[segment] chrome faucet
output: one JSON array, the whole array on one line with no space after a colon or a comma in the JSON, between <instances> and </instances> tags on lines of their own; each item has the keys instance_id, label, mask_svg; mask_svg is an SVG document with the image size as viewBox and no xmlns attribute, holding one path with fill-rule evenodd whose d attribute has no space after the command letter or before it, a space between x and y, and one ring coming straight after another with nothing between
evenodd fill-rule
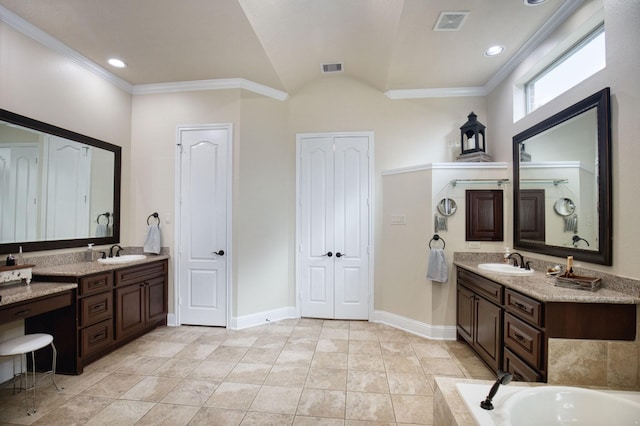
<instances>
[{"instance_id":1,"label":"chrome faucet","mask_svg":"<svg viewBox=\"0 0 640 426\"><path fill-rule=\"evenodd\" d=\"M516 252L513 252L507 256L507 259L513 260L513 265L514 267L518 267L526 269L530 269L528 262L526 264L523 257L520 253ZM517 260L517 259L513 258L514 255L517 255L520 259L520 265Z\"/></svg>"},{"instance_id":2,"label":"chrome faucet","mask_svg":"<svg viewBox=\"0 0 640 426\"><path fill-rule=\"evenodd\" d=\"M121 246L116 244L112 246L111 247L109 250L109 258L110 258L114 257L113 249L116 248L116 251L115 256L118 257L119 257L121 251L123 250Z\"/></svg>"},{"instance_id":3,"label":"chrome faucet","mask_svg":"<svg viewBox=\"0 0 640 426\"><path fill-rule=\"evenodd\" d=\"M498 390L500 385L506 385L510 383L513 377L511 373L504 372L498 369L497 376L498 378L490 390L490 391L485 400L481 402L480 407L486 410L493 410L494 408L492 401Z\"/></svg>"}]
</instances>

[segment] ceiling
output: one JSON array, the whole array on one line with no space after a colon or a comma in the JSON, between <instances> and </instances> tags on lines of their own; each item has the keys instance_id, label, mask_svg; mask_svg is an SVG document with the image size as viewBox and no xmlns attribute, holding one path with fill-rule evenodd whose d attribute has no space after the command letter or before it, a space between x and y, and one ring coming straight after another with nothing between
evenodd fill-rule
<instances>
[{"instance_id":1,"label":"ceiling","mask_svg":"<svg viewBox=\"0 0 640 426\"><path fill-rule=\"evenodd\" d=\"M343 62L343 75L361 80L379 90L462 88L485 86L499 71L514 62L514 56L538 32L561 14L565 0L549 0L538 6L525 6L523 0L107 0L0 0L0 6L30 23L133 86L137 85L240 78L291 94L322 76L321 63ZM459 31L433 31L440 12L465 11L469 14ZM495 44L505 45L505 53L495 57L484 57L484 50ZM105 61L114 55L129 64L124 70L110 67Z\"/></svg>"}]
</instances>

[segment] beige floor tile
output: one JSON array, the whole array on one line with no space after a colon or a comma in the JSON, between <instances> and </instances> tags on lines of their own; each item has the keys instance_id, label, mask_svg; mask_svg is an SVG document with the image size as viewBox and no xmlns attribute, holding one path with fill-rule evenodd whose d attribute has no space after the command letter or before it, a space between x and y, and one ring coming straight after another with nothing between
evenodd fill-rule
<instances>
[{"instance_id":1,"label":"beige floor tile","mask_svg":"<svg viewBox=\"0 0 640 426\"><path fill-rule=\"evenodd\" d=\"M321 417L316 417L296 416L293 423L294 426L344 426L344 419L336 419Z\"/></svg>"},{"instance_id":2,"label":"beige floor tile","mask_svg":"<svg viewBox=\"0 0 640 426\"><path fill-rule=\"evenodd\" d=\"M346 419L345 422L345 426L399 426L394 422L376 421L372 421L356 420Z\"/></svg>"},{"instance_id":3,"label":"beige floor tile","mask_svg":"<svg viewBox=\"0 0 640 426\"><path fill-rule=\"evenodd\" d=\"M176 426L187 425L189 422L195 415L199 409L198 407L190 406L167 404L156 404L151 410L136 423L136 426Z\"/></svg>"},{"instance_id":4,"label":"beige floor tile","mask_svg":"<svg viewBox=\"0 0 640 426\"><path fill-rule=\"evenodd\" d=\"M147 376L126 392L120 396L120 399L138 400L156 402L162 400L182 379L178 378L164 377Z\"/></svg>"},{"instance_id":5,"label":"beige floor tile","mask_svg":"<svg viewBox=\"0 0 640 426\"><path fill-rule=\"evenodd\" d=\"M115 371L123 374L143 374L147 375L150 374L169 360L171 357L160 357L142 356L135 359L131 359L121 364L120 368Z\"/></svg>"},{"instance_id":6,"label":"beige floor tile","mask_svg":"<svg viewBox=\"0 0 640 426\"><path fill-rule=\"evenodd\" d=\"M391 398L389 394L366 393L358 392L347 392L346 405L346 419L360 420L379 421L394 422L395 418Z\"/></svg>"},{"instance_id":7,"label":"beige floor tile","mask_svg":"<svg viewBox=\"0 0 640 426\"><path fill-rule=\"evenodd\" d=\"M85 423L115 400L114 399L76 395L57 408L49 412L38 420L33 423L35 425L81 425Z\"/></svg>"},{"instance_id":8,"label":"beige floor tile","mask_svg":"<svg viewBox=\"0 0 640 426\"><path fill-rule=\"evenodd\" d=\"M384 341L406 342L410 342L409 334L403 331L391 329L392 330L382 330L378 331L378 337L381 342Z\"/></svg>"},{"instance_id":9,"label":"beige floor tile","mask_svg":"<svg viewBox=\"0 0 640 426\"><path fill-rule=\"evenodd\" d=\"M318 352L346 353L348 353L349 349L349 341L341 339L319 339L316 346L315 351Z\"/></svg>"},{"instance_id":10,"label":"beige floor tile","mask_svg":"<svg viewBox=\"0 0 640 426\"><path fill-rule=\"evenodd\" d=\"M176 358L185 359L202 360L206 359L213 351L219 347L219 344L210 344L192 343L187 345L180 351L173 356Z\"/></svg>"},{"instance_id":11,"label":"beige floor tile","mask_svg":"<svg viewBox=\"0 0 640 426\"><path fill-rule=\"evenodd\" d=\"M134 360L138 357L134 354L128 354L113 352L84 367L84 373L100 371L105 372L113 372L120 368L122 363L125 363L131 360Z\"/></svg>"},{"instance_id":12,"label":"beige floor tile","mask_svg":"<svg viewBox=\"0 0 640 426\"><path fill-rule=\"evenodd\" d=\"M21 424L26 425L34 423L41 418L64 404L76 396L71 394L65 394L61 392L50 392L48 391L38 392L36 398L36 412L29 415L26 414L26 410L24 397L24 393L13 394L12 390L4 387L0 392L0 424Z\"/></svg>"},{"instance_id":13,"label":"beige floor tile","mask_svg":"<svg viewBox=\"0 0 640 426\"><path fill-rule=\"evenodd\" d=\"M209 426L213 425L220 426L235 426L240 425L245 415L245 411L231 410L209 407L202 407L190 421L188 426Z\"/></svg>"},{"instance_id":14,"label":"beige floor tile","mask_svg":"<svg viewBox=\"0 0 640 426\"><path fill-rule=\"evenodd\" d=\"M185 379L179 383L162 399L162 403L183 405L202 406L210 397L218 386L218 382Z\"/></svg>"},{"instance_id":15,"label":"beige floor tile","mask_svg":"<svg viewBox=\"0 0 640 426\"><path fill-rule=\"evenodd\" d=\"M382 371L385 371L385 367L382 355L375 354L359 353L349 353L348 358L348 369L351 370Z\"/></svg>"},{"instance_id":16,"label":"beige floor tile","mask_svg":"<svg viewBox=\"0 0 640 426\"><path fill-rule=\"evenodd\" d=\"M344 391L327 390L317 389L303 389L296 413L299 416L312 416L344 419L346 402L346 395Z\"/></svg>"},{"instance_id":17,"label":"beige floor tile","mask_svg":"<svg viewBox=\"0 0 640 426\"><path fill-rule=\"evenodd\" d=\"M56 381L59 386L63 388L62 392L69 394L79 394L88 388L92 386L109 375L109 373L101 371L89 371L77 376L70 376L56 375Z\"/></svg>"},{"instance_id":18,"label":"beige floor tile","mask_svg":"<svg viewBox=\"0 0 640 426\"><path fill-rule=\"evenodd\" d=\"M351 353L377 354L382 354L381 350L380 343L376 341L356 341L348 340L348 352Z\"/></svg>"},{"instance_id":19,"label":"beige floor tile","mask_svg":"<svg viewBox=\"0 0 640 426\"><path fill-rule=\"evenodd\" d=\"M323 339L336 339L349 340L349 331L348 327L346 328L341 328L323 327L318 338Z\"/></svg>"},{"instance_id":20,"label":"beige floor tile","mask_svg":"<svg viewBox=\"0 0 640 426\"><path fill-rule=\"evenodd\" d=\"M414 347L407 341L403 342L393 341L384 341L379 343L383 354L384 355L392 355L415 356Z\"/></svg>"},{"instance_id":21,"label":"beige floor tile","mask_svg":"<svg viewBox=\"0 0 640 426\"><path fill-rule=\"evenodd\" d=\"M396 421L399 423L416 424L433 424L433 398L428 396L404 395L392 395L392 399Z\"/></svg>"},{"instance_id":22,"label":"beige floor tile","mask_svg":"<svg viewBox=\"0 0 640 426\"><path fill-rule=\"evenodd\" d=\"M232 383L223 382L218 387L204 405L210 407L240 410L247 410L251 405L256 395L261 388L259 385Z\"/></svg>"},{"instance_id":23,"label":"beige floor tile","mask_svg":"<svg viewBox=\"0 0 640 426\"><path fill-rule=\"evenodd\" d=\"M259 336L254 343L251 348L254 349L258 348L267 349L281 350L287 342L288 337L283 335L276 335L267 335Z\"/></svg>"},{"instance_id":24,"label":"beige floor tile","mask_svg":"<svg viewBox=\"0 0 640 426\"><path fill-rule=\"evenodd\" d=\"M229 382L253 384L262 384L271 370L272 365L242 363L238 363L230 373L226 376L225 381Z\"/></svg>"},{"instance_id":25,"label":"beige floor tile","mask_svg":"<svg viewBox=\"0 0 640 426\"><path fill-rule=\"evenodd\" d=\"M351 321L341 320L323 320L322 327L324 328L345 329L349 329L350 327Z\"/></svg>"},{"instance_id":26,"label":"beige floor tile","mask_svg":"<svg viewBox=\"0 0 640 426\"><path fill-rule=\"evenodd\" d=\"M278 386L285 386L300 387L304 386L309 371L309 367L299 367L283 365L274 365L264 382L265 385Z\"/></svg>"},{"instance_id":27,"label":"beige floor tile","mask_svg":"<svg viewBox=\"0 0 640 426\"><path fill-rule=\"evenodd\" d=\"M387 379L387 375L385 372L375 371L367 371L349 370L347 380L347 391L381 393L389 393L389 385Z\"/></svg>"},{"instance_id":28,"label":"beige floor tile","mask_svg":"<svg viewBox=\"0 0 640 426\"><path fill-rule=\"evenodd\" d=\"M292 331L289 336L291 338L309 338L318 339L321 331L321 327L314 327L296 326Z\"/></svg>"},{"instance_id":29,"label":"beige floor tile","mask_svg":"<svg viewBox=\"0 0 640 426\"><path fill-rule=\"evenodd\" d=\"M305 337L290 337L285 345L283 349L285 350L306 351L314 351L317 345L318 339L311 338Z\"/></svg>"},{"instance_id":30,"label":"beige floor tile","mask_svg":"<svg viewBox=\"0 0 640 426\"><path fill-rule=\"evenodd\" d=\"M90 419L85 425L90 426L97 426L101 425L108 426L116 424L119 425L133 425L152 409L155 405L155 403L143 401L115 400L95 416Z\"/></svg>"},{"instance_id":31,"label":"beige floor tile","mask_svg":"<svg viewBox=\"0 0 640 426\"><path fill-rule=\"evenodd\" d=\"M431 375L438 375L460 377L464 377L464 375L456 363L453 359L441 358L421 358L420 363L425 373Z\"/></svg>"},{"instance_id":32,"label":"beige floor tile","mask_svg":"<svg viewBox=\"0 0 640 426\"><path fill-rule=\"evenodd\" d=\"M201 360L193 359L171 358L151 373L155 376L172 377L186 377L197 367L203 362Z\"/></svg>"},{"instance_id":33,"label":"beige floor tile","mask_svg":"<svg viewBox=\"0 0 640 426\"><path fill-rule=\"evenodd\" d=\"M379 328L377 323L375 323L367 321L351 321L350 320L349 325L350 330L369 330L377 332Z\"/></svg>"},{"instance_id":34,"label":"beige floor tile","mask_svg":"<svg viewBox=\"0 0 640 426\"><path fill-rule=\"evenodd\" d=\"M305 384L305 388L340 390L346 390L346 385L347 369L336 369L312 368L310 370Z\"/></svg>"},{"instance_id":35,"label":"beige floor tile","mask_svg":"<svg viewBox=\"0 0 640 426\"><path fill-rule=\"evenodd\" d=\"M129 390L147 376L138 375L114 373L107 376L92 386L82 392L83 395L111 398L117 398Z\"/></svg>"},{"instance_id":36,"label":"beige floor tile","mask_svg":"<svg viewBox=\"0 0 640 426\"><path fill-rule=\"evenodd\" d=\"M395 355L386 355L388 356L383 356L386 369L387 372L406 373L412 373L417 374L423 372L420 363L417 357L413 356Z\"/></svg>"},{"instance_id":37,"label":"beige floor tile","mask_svg":"<svg viewBox=\"0 0 640 426\"><path fill-rule=\"evenodd\" d=\"M241 423L242 426L284 426L291 425L293 422L294 416L292 415L271 413L259 412L248 412Z\"/></svg>"},{"instance_id":38,"label":"beige floor tile","mask_svg":"<svg viewBox=\"0 0 640 426\"><path fill-rule=\"evenodd\" d=\"M241 360L241 362L245 363L264 364L274 364L280 354L281 350L279 349L260 348L252 347L251 349L250 347Z\"/></svg>"},{"instance_id":39,"label":"beige floor tile","mask_svg":"<svg viewBox=\"0 0 640 426\"><path fill-rule=\"evenodd\" d=\"M152 357L169 358L175 356L186 348L188 345L184 343L157 341L149 342L143 350L135 351L144 356Z\"/></svg>"},{"instance_id":40,"label":"beige floor tile","mask_svg":"<svg viewBox=\"0 0 640 426\"><path fill-rule=\"evenodd\" d=\"M347 353L321 352L316 352L312 360L311 367L314 368L326 368L343 369L347 369L348 363L348 357Z\"/></svg>"},{"instance_id":41,"label":"beige floor tile","mask_svg":"<svg viewBox=\"0 0 640 426\"><path fill-rule=\"evenodd\" d=\"M427 377L422 373L414 374L389 372L387 375L390 393L393 394L420 395L430 396L434 394L431 386L428 381Z\"/></svg>"},{"instance_id":42,"label":"beige floor tile","mask_svg":"<svg viewBox=\"0 0 640 426\"><path fill-rule=\"evenodd\" d=\"M451 355L447 349L446 346L438 342L428 342L424 343L412 343L412 345L416 355L419 358L427 357L438 358L451 358Z\"/></svg>"},{"instance_id":43,"label":"beige floor tile","mask_svg":"<svg viewBox=\"0 0 640 426\"><path fill-rule=\"evenodd\" d=\"M378 341L378 335L376 331L368 330L355 329L351 328L349 334L349 340L360 341Z\"/></svg>"},{"instance_id":44,"label":"beige floor tile","mask_svg":"<svg viewBox=\"0 0 640 426\"><path fill-rule=\"evenodd\" d=\"M302 388L271 386L263 386L259 391L250 407L250 411L256 411L268 413L289 414L294 414L296 410L302 389Z\"/></svg>"},{"instance_id":45,"label":"beige floor tile","mask_svg":"<svg viewBox=\"0 0 640 426\"><path fill-rule=\"evenodd\" d=\"M313 351L299 351L283 350L276 361L276 365L284 365L302 367L309 367L311 363L314 353Z\"/></svg>"},{"instance_id":46,"label":"beige floor tile","mask_svg":"<svg viewBox=\"0 0 640 426\"><path fill-rule=\"evenodd\" d=\"M192 371L187 377L193 379L222 380L230 373L237 363L235 362L227 362L208 359L201 363L195 368Z\"/></svg>"},{"instance_id":47,"label":"beige floor tile","mask_svg":"<svg viewBox=\"0 0 640 426\"><path fill-rule=\"evenodd\" d=\"M227 338L220 346L243 347L249 348L254 344L258 337L256 336L249 335L247 336L235 336Z\"/></svg>"},{"instance_id":48,"label":"beige floor tile","mask_svg":"<svg viewBox=\"0 0 640 426\"><path fill-rule=\"evenodd\" d=\"M249 348L241 347L224 346L220 346L207 357L208 360L220 361L225 362L239 362L245 355L248 352Z\"/></svg>"}]
</instances>

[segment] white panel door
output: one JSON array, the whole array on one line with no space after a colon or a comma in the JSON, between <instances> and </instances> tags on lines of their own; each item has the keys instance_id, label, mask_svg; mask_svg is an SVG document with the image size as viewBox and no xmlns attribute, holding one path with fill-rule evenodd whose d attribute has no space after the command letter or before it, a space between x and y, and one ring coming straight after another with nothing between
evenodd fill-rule
<instances>
[{"instance_id":1,"label":"white panel door","mask_svg":"<svg viewBox=\"0 0 640 426\"><path fill-rule=\"evenodd\" d=\"M299 137L299 211L298 287L301 304L301 315L307 317L347 319L368 319L369 309L369 136L319 136Z\"/></svg>"},{"instance_id":2,"label":"white panel door","mask_svg":"<svg viewBox=\"0 0 640 426\"><path fill-rule=\"evenodd\" d=\"M180 188L181 193L180 214L179 291L179 309L180 323L213 326L227 326L228 247L227 222L229 153L231 140L231 125L215 126L179 129L179 140L181 145Z\"/></svg>"}]
</instances>

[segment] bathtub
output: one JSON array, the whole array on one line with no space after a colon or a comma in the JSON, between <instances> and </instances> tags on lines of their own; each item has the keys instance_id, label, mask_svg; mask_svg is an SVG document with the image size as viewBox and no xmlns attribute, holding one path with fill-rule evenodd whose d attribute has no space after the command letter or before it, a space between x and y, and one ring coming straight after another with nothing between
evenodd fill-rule
<instances>
[{"instance_id":1,"label":"bathtub","mask_svg":"<svg viewBox=\"0 0 640 426\"><path fill-rule=\"evenodd\" d=\"M540 425L640 425L640 392L630 392L586 389L577 387L544 385L528 387L518 386L501 386L493 400L494 410L483 410L479 403L485 399L491 386L484 384L457 383L456 388L477 423L482 426L505 425L519 426Z\"/></svg>"}]
</instances>

